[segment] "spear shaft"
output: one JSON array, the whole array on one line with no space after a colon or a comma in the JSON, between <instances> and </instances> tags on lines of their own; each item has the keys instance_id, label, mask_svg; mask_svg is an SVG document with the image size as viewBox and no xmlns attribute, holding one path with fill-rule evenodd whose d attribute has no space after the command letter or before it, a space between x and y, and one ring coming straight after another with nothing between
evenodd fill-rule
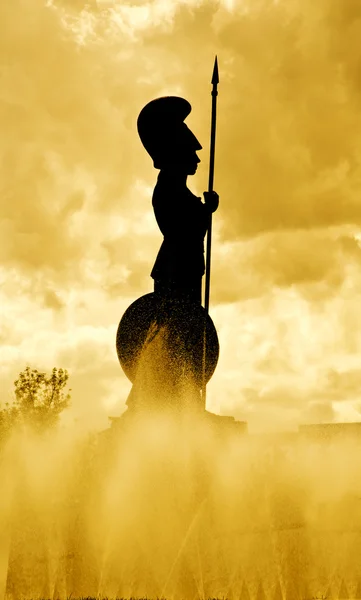
<instances>
[{"instance_id":1,"label":"spear shaft","mask_svg":"<svg viewBox=\"0 0 361 600\"><path fill-rule=\"evenodd\" d=\"M215 60L211 84L212 82L212 102L211 125L210 154L209 174L208 191L213 192L214 171L215 153L216 123L216 117L218 88L219 78L217 56ZM210 213L207 234L206 260L205 289L205 309L208 315L209 309L210 285L211 253L212 231L212 213Z\"/></svg>"},{"instance_id":2,"label":"spear shaft","mask_svg":"<svg viewBox=\"0 0 361 600\"><path fill-rule=\"evenodd\" d=\"M206 328L207 318L209 311L210 285L211 263L212 226L212 213L210 212L208 219L207 233L206 256L205 283L205 301L204 299L205 317L203 343L203 370L202 393L202 399L205 408L206 396ZM216 127L216 121L217 101L219 77L217 55L215 59L211 83L212 85L212 93L211 131L210 146L209 181L208 182L208 193L213 191L215 151Z\"/></svg>"}]
</instances>

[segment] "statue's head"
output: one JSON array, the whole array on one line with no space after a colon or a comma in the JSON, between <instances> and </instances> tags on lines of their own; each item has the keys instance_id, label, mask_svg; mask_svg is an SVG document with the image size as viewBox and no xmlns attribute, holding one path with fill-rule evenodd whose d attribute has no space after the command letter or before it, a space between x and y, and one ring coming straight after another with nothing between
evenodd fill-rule
<instances>
[{"instance_id":1,"label":"statue's head","mask_svg":"<svg viewBox=\"0 0 361 600\"><path fill-rule=\"evenodd\" d=\"M168 96L155 99L150 102L143 108L138 117L137 124L139 136L145 148L153 160L154 167L158 169L179 169L189 174L194 174L200 160L195 152L203 147L184 122L185 119L191 111L191 106L189 102L181 97Z\"/></svg>"}]
</instances>

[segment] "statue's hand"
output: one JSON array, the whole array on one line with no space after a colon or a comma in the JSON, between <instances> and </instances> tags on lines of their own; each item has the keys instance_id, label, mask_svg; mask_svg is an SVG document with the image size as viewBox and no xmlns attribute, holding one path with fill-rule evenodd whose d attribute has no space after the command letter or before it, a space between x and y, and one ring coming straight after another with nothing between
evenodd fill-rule
<instances>
[{"instance_id":1,"label":"statue's hand","mask_svg":"<svg viewBox=\"0 0 361 600\"><path fill-rule=\"evenodd\" d=\"M216 211L218 207L219 203L219 195L214 191L208 192L210 191L206 191L203 195L204 195L205 204L209 209L212 213Z\"/></svg>"}]
</instances>

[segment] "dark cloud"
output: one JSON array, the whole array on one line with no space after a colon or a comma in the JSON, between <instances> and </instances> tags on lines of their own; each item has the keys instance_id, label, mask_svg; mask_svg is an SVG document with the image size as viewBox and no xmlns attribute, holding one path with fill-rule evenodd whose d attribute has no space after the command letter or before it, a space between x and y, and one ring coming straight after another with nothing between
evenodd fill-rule
<instances>
[{"instance_id":1,"label":"dark cloud","mask_svg":"<svg viewBox=\"0 0 361 600\"><path fill-rule=\"evenodd\" d=\"M357 197L360 173L358 157L359 149L358 131L360 122L356 91L359 87L356 71L351 66L356 60L348 49L347 34L351 26L354 36L361 26L355 15L353 22L344 19L345 11L340 2L322 2L316 6L306 3L262 3L251 4L249 11L241 10L228 21L223 20L219 33L222 48L234 59L229 67L233 78L227 89L224 108L219 117L222 142L218 148L218 162L223 194L227 201L227 209L224 213L224 235L235 237L284 228L311 228L347 223L360 223L360 204ZM343 6L353 4L346 1Z\"/></svg>"}]
</instances>

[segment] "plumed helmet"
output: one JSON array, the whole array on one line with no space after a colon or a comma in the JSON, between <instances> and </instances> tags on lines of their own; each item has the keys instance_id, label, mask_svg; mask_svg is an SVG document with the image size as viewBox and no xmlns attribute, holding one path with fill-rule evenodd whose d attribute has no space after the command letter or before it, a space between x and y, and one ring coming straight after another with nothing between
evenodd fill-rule
<instances>
[{"instance_id":1,"label":"plumed helmet","mask_svg":"<svg viewBox=\"0 0 361 600\"><path fill-rule=\"evenodd\" d=\"M154 167L160 169L171 160L178 160L185 156L191 151L200 150L202 147L198 140L184 122L184 119L188 116L191 111L191 106L189 102L181 97L173 96L165 96L150 101L141 111L138 117L137 123L138 133L145 148L153 160Z\"/></svg>"}]
</instances>

